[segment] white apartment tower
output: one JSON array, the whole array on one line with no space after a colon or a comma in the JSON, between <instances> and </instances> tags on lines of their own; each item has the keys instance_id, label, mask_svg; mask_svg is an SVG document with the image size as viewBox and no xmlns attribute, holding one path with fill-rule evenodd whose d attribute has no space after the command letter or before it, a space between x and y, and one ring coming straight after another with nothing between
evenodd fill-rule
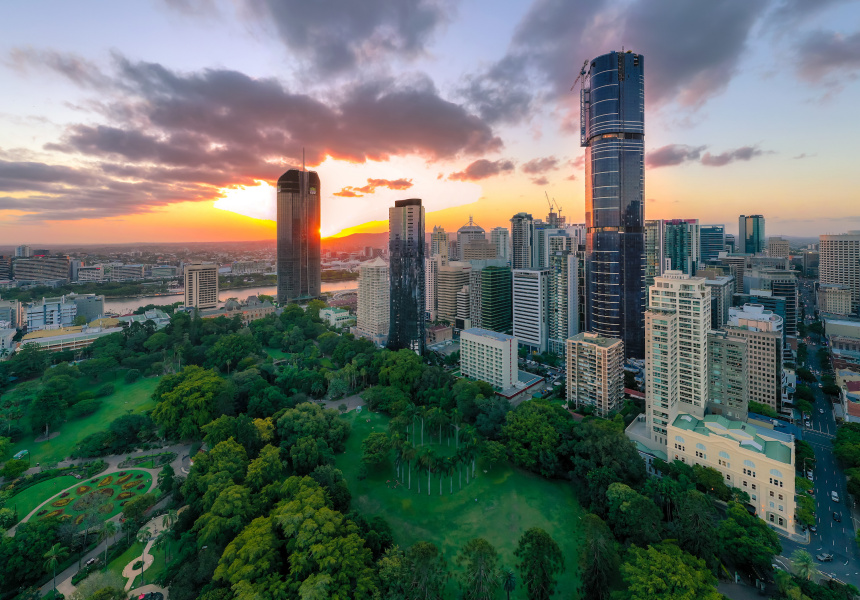
<instances>
[{"instance_id":1,"label":"white apartment tower","mask_svg":"<svg viewBox=\"0 0 860 600\"><path fill-rule=\"evenodd\" d=\"M860 231L851 231L845 234L833 235L821 235L819 246L819 276L821 284L839 284L847 287L851 294L851 311L856 313L860 307Z\"/></svg>"},{"instance_id":2,"label":"white apartment tower","mask_svg":"<svg viewBox=\"0 0 860 600\"><path fill-rule=\"evenodd\" d=\"M513 333L520 343L539 353L546 352L548 344L549 325L548 321L550 269L525 268L513 270Z\"/></svg>"},{"instance_id":3,"label":"white apartment tower","mask_svg":"<svg viewBox=\"0 0 860 600\"><path fill-rule=\"evenodd\" d=\"M471 328L462 330L460 337L460 361L461 373L465 376L487 382L497 390L505 390L515 387L518 381L517 356L518 346L516 337L479 328Z\"/></svg>"},{"instance_id":4,"label":"white apartment tower","mask_svg":"<svg viewBox=\"0 0 860 600\"><path fill-rule=\"evenodd\" d=\"M449 258L449 244L447 234L443 228L435 225L431 233L430 250L430 256L432 257L437 255L441 256L441 265L447 265Z\"/></svg>"},{"instance_id":5,"label":"white apartment tower","mask_svg":"<svg viewBox=\"0 0 860 600\"><path fill-rule=\"evenodd\" d=\"M510 234L508 229L504 227L496 227L490 231L490 241L496 246L497 258L501 259L509 263L511 259L510 246Z\"/></svg>"},{"instance_id":6,"label":"white apartment tower","mask_svg":"<svg viewBox=\"0 0 860 600\"><path fill-rule=\"evenodd\" d=\"M390 311L390 295L389 266L380 256L373 260L363 263L359 270L359 284L356 328L361 335L370 339L379 345L384 345L388 334Z\"/></svg>"},{"instance_id":7,"label":"white apartment tower","mask_svg":"<svg viewBox=\"0 0 860 600\"><path fill-rule=\"evenodd\" d=\"M218 304L219 289L218 274L218 265L214 264L193 263L185 266L185 306L199 309L216 308Z\"/></svg>"}]
</instances>

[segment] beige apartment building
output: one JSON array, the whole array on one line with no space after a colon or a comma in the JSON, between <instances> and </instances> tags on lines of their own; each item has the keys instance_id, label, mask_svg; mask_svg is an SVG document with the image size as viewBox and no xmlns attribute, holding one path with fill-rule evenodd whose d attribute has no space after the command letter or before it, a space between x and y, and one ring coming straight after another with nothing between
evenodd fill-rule
<instances>
[{"instance_id":1,"label":"beige apartment building","mask_svg":"<svg viewBox=\"0 0 860 600\"><path fill-rule=\"evenodd\" d=\"M768 255L771 257L790 257L790 249L788 240L786 240L780 237L772 237L768 239Z\"/></svg>"},{"instance_id":2,"label":"beige apartment building","mask_svg":"<svg viewBox=\"0 0 860 600\"><path fill-rule=\"evenodd\" d=\"M817 295L818 305L819 312L840 315L847 315L852 314L852 297L851 290L848 286L840 284L827 284L821 283L819 287Z\"/></svg>"},{"instance_id":3,"label":"beige apartment building","mask_svg":"<svg viewBox=\"0 0 860 600\"><path fill-rule=\"evenodd\" d=\"M623 367L624 361L624 349L622 339L603 337L594 333L582 332L568 339L566 343L567 387L567 406L591 406L597 416L605 417L620 407L623 401L624 375Z\"/></svg>"},{"instance_id":4,"label":"beige apartment building","mask_svg":"<svg viewBox=\"0 0 860 600\"><path fill-rule=\"evenodd\" d=\"M851 310L856 311L860 305L860 231L852 231L845 234L833 235L821 235L819 245L819 278L821 284L838 284L846 286L851 292Z\"/></svg>"},{"instance_id":5,"label":"beige apartment building","mask_svg":"<svg viewBox=\"0 0 860 600\"><path fill-rule=\"evenodd\" d=\"M436 287L437 315L438 320L454 323L457 317L457 296L469 282L471 266L468 262L451 261L446 265L438 268Z\"/></svg>"},{"instance_id":6,"label":"beige apartment building","mask_svg":"<svg viewBox=\"0 0 860 600\"><path fill-rule=\"evenodd\" d=\"M745 421L748 414L748 392L749 372L747 340L733 335L725 331L714 330L708 333L708 348L709 410L711 414L722 415L731 419Z\"/></svg>"},{"instance_id":7,"label":"beige apartment building","mask_svg":"<svg viewBox=\"0 0 860 600\"><path fill-rule=\"evenodd\" d=\"M726 330L730 335L747 341L747 358L749 367L748 392L749 400L768 405L778 412L782 410L782 392L784 384L782 363L783 347L783 318L757 304L746 304L742 307L731 308Z\"/></svg>"},{"instance_id":8,"label":"beige apartment building","mask_svg":"<svg viewBox=\"0 0 860 600\"><path fill-rule=\"evenodd\" d=\"M748 493L759 517L774 526L788 532L794 532L795 490L794 436L762 428L740 421L731 420L717 415L708 415L701 419L687 414L679 414L668 427L669 443L667 452L669 461L679 460L689 465L697 464L716 469L722 473L728 486L738 488Z\"/></svg>"},{"instance_id":9,"label":"beige apartment building","mask_svg":"<svg viewBox=\"0 0 860 600\"><path fill-rule=\"evenodd\" d=\"M185 266L185 306L201 309L213 308L217 307L219 299L218 265L212 264L193 263Z\"/></svg>"},{"instance_id":10,"label":"beige apartment building","mask_svg":"<svg viewBox=\"0 0 860 600\"><path fill-rule=\"evenodd\" d=\"M484 239L477 239L469 242L463 245L462 252L460 260L464 261L479 260L491 260L497 258L497 245L491 241Z\"/></svg>"},{"instance_id":11,"label":"beige apartment building","mask_svg":"<svg viewBox=\"0 0 860 600\"><path fill-rule=\"evenodd\" d=\"M370 339L379 345L383 345L387 340L389 329L390 294L389 265L380 256L362 264L359 269L359 279L356 334Z\"/></svg>"},{"instance_id":12,"label":"beige apartment building","mask_svg":"<svg viewBox=\"0 0 860 600\"><path fill-rule=\"evenodd\" d=\"M517 356L518 343L516 338L505 334L478 328L472 328L461 331L460 338L460 366L462 375L486 382L499 391L514 388L518 381Z\"/></svg>"}]
</instances>

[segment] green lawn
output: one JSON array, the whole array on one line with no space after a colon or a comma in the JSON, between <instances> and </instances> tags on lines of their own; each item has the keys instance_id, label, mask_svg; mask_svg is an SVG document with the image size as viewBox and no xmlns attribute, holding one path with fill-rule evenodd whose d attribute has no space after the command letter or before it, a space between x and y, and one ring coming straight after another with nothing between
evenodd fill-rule
<instances>
[{"instance_id":1,"label":"green lawn","mask_svg":"<svg viewBox=\"0 0 860 600\"><path fill-rule=\"evenodd\" d=\"M31 464L41 463L46 464L55 463L67 458L82 439L89 435L106 428L111 421L127 413L138 413L154 408L154 403L151 396L159 382L159 378L145 378L128 385L120 379L111 382L115 387L115 393L102 399L104 404L94 413L79 419L67 421L59 429L60 435L45 442L34 442L36 436L32 433L25 435L21 441L14 445L11 451L12 455L23 449L31 450ZM91 385L93 390L103 386L104 381ZM27 422L23 419L22 424Z\"/></svg>"},{"instance_id":2,"label":"green lawn","mask_svg":"<svg viewBox=\"0 0 860 600\"><path fill-rule=\"evenodd\" d=\"M124 569L130 562L140 560L143 546L140 542L136 542L119 556L112 560L108 565L107 570L121 577ZM144 574L146 583L152 583L155 577L161 573L166 569L165 554L164 548L156 546L150 549L154 559L152 564L146 568ZM132 585L131 590L142 585L140 575L138 575ZM174 561L176 553L174 549L173 556Z\"/></svg>"},{"instance_id":3,"label":"green lawn","mask_svg":"<svg viewBox=\"0 0 860 600\"><path fill-rule=\"evenodd\" d=\"M76 478L69 475L65 475L41 482L27 489L8 500L6 504L7 508L17 509L19 518L23 518L29 514L33 509L52 496L78 482Z\"/></svg>"},{"instance_id":4,"label":"green lawn","mask_svg":"<svg viewBox=\"0 0 860 600\"><path fill-rule=\"evenodd\" d=\"M287 353L279 349L271 349L273 348L265 348L266 353L270 356L275 360L286 359Z\"/></svg>"},{"instance_id":5,"label":"green lawn","mask_svg":"<svg viewBox=\"0 0 860 600\"><path fill-rule=\"evenodd\" d=\"M112 560L107 566L107 570L116 574L117 576L122 577L122 573L125 567L133 560L140 560L143 546L140 542L134 542L127 550L117 557Z\"/></svg>"},{"instance_id":6,"label":"green lawn","mask_svg":"<svg viewBox=\"0 0 860 600\"><path fill-rule=\"evenodd\" d=\"M476 478L466 485L464 473L462 491L458 490L458 475L454 474L454 494L450 494L451 481L446 476L442 483L443 496L439 497L439 479L434 474L427 496L427 471L422 474L421 495L417 494L417 471L412 472L412 491L403 486L393 489L394 477L393 467L388 465L373 472L364 480L358 480L362 440L373 431L387 431L387 417L365 411L358 413L353 411L343 417L351 422L353 430L344 453L337 457L337 467L343 471L353 497L352 506L367 516L383 516L391 527L399 545L406 546L422 540L433 542L443 551L452 573L456 571L453 561L458 551L470 538L483 537L500 552L501 565L515 567L514 551L520 536L529 527L539 527L549 532L562 549L566 562L566 570L559 579L559 597L568 598L575 597L579 579L577 560L582 534L578 524L585 512L579 505L569 482L548 480L505 463L485 473L479 462ZM519 584L515 597L525 597ZM448 590L453 593L455 588L452 581Z\"/></svg>"}]
</instances>

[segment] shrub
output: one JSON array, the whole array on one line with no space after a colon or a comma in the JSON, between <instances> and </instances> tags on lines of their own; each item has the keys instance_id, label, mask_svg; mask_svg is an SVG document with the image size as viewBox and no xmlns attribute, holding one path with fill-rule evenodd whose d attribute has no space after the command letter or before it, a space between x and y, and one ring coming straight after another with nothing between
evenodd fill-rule
<instances>
[{"instance_id":1,"label":"shrub","mask_svg":"<svg viewBox=\"0 0 860 600\"><path fill-rule=\"evenodd\" d=\"M99 507L99 512L103 514L108 514L113 511L114 506L112 505L114 504L109 502L104 504Z\"/></svg>"},{"instance_id":2,"label":"shrub","mask_svg":"<svg viewBox=\"0 0 860 600\"><path fill-rule=\"evenodd\" d=\"M136 493L132 491L125 491L120 493L117 497L118 500L125 500L133 497L137 494ZM123 505L126 503L124 502L121 504Z\"/></svg>"},{"instance_id":3,"label":"shrub","mask_svg":"<svg viewBox=\"0 0 860 600\"><path fill-rule=\"evenodd\" d=\"M113 482L113 477L109 475L109 476L104 477L98 484L99 488L104 486L109 485Z\"/></svg>"},{"instance_id":4,"label":"shrub","mask_svg":"<svg viewBox=\"0 0 860 600\"><path fill-rule=\"evenodd\" d=\"M138 380L141 376L141 372L137 369L131 369L125 373L125 382L129 384L134 382Z\"/></svg>"},{"instance_id":5,"label":"shrub","mask_svg":"<svg viewBox=\"0 0 860 600\"><path fill-rule=\"evenodd\" d=\"M108 396L114 393L115 389L113 384L105 384L96 391L96 397L99 398Z\"/></svg>"},{"instance_id":6,"label":"shrub","mask_svg":"<svg viewBox=\"0 0 860 600\"><path fill-rule=\"evenodd\" d=\"M64 507L68 505L68 504L72 502L72 498L63 498L55 501L51 503L51 506L58 507Z\"/></svg>"},{"instance_id":7,"label":"shrub","mask_svg":"<svg viewBox=\"0 0 860 600\"><path fill-rule=\"evenodd\" d=\"M79 496L85 494L91 490L91 487L86 485L80 485L76 490L76 492Z\"/></svg>"},{"instance_id":8,"label":"shrub","mask_svg":"<svg viewBox=\"0 0 860 600\"><path fill-rule=\"evenodd\" d=\"M69 411L69 416L72 418L79 418L90 415L97 411L102 404L101 400L93 398L91 399L84 400L71 407Z\"/></svg>"},{"instance_id":9,"label":"shrub","mask_svg":"<svg viewBox=\"0 0 860 600\"><path fill-rule=\"evenodd\" d=\"M4 477L8 480L15 479L30 468L27 460L8 459L6 462L2 470L0 470L0 476Z\"/></svg>"}]
</instances>

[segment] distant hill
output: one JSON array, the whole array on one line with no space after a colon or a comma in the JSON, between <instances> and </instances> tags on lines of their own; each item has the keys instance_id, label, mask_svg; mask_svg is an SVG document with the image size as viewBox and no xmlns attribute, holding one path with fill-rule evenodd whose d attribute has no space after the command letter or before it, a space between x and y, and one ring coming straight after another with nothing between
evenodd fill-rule
<instances>
[{"instance_id":1,"label":"distant hill","mask_svg":"<svg viewBox=\"0 0 860 600\"><path fill-rule=\"evenodd\" d=\"M388 244L388 232L381 232L377 233L358 233L336 238L323 238L321 242L322 250L329 250L339 252L350 252L363 250L366 246L370 246L374 248L386 248ZM428 231L425 235L425 241L429 241L430 234Z\"/></svg>"}]
</instances>

